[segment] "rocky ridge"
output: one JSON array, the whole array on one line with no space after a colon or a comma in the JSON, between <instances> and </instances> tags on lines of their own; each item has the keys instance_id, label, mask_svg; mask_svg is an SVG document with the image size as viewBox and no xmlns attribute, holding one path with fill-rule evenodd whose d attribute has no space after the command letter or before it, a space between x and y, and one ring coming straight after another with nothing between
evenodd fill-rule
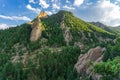
<instances>
[{"instance_id":1,"label":"rocky ridge","mask_svg":"<svg viewBox=\"0 0 120 80\"><path fill-rule=\"evenodd\" d=\"M95 74L92 68L89 64L90 62L94 62L94 64L97 62L101 62L102 60L103 54L102 54L104 50L105 52L105 48L102 48L98 46L98 47L90 49L86 54L84 54L80 55L76 64L75 65L75 69L77 70L78 74L82 75L85 71L90 77L91 75L94 80L100 80L101 76L102 75Z\"/></svg>"},{"instance_id":2,"label":"rocky ridge","mask_svg":"<svg viewBox=\"0 0 120 80\"><path fill-rule=\"evenodd\" d=\"M47 16L48 16L46 12L44 12L44 11L40 13L37 17L35 21L33 21L33 24L31 26L32 29L30 37L30 41L35 41L39 39L37 38L40 38L42 31L42 24L40 19L43 18L47 18Z\"/></svg>"}]
</instances>

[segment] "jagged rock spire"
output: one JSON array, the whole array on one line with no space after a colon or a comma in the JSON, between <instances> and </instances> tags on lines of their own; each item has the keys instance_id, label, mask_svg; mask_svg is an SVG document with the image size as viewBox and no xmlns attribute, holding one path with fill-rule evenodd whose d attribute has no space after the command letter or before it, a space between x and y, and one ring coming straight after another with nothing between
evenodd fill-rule
<instances>
[{"instance_id":1,"label":"jagged rock spire","mask_svg":"<svg viewBox=\"0 0 120 80\"><path fill-rule=\"evenodd\" d=\"M48 17L48 14L44 11L43 11L36 17L40 18L44 18Z\"/></svg>"},{"instance_id":2,"label":"jagged rock spire","mask_svg":"<svg viewBox=\"0 0 120 80\"><path fill-rule=\"evenodd\" d=\"M30 41L34 41L38 40L38 39L41 35L42 31L41 22L40 24L40 20L37 16L37 18L31 26L32 29L30 37Z\"/></svg>"},{"instance_id":3,"label":"jagged rock spire","mask_svg":"<svg viewBox=\"0 0 120 80\"><path fill-rule=\"evenodd\" d=\"M30 37L30 41L35 41L39 39L41 35L42 31L42 26L40 18L47 18L48 16L46 12L44 11L42 11L37 17L36 19L31 26L32 29Z\"/></svg>"}]
</instances>

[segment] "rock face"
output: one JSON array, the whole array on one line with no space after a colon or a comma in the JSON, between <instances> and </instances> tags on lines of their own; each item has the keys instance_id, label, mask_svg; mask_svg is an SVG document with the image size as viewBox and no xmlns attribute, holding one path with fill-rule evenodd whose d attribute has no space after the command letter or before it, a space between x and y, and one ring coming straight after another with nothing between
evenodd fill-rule
<instances>
[{"instance_id":1,"label":"rock face","mask_svg":"<svg viewBox=\"0 0 120 80\"><path fill-rule=\"evenodd\" d=\"M65 38L66 45L69 45L69 42L73 41L72 40L72 36L69 29L71 28L67 28L64 23L65 16L64 15L61 23L61 26L60 26L63 32L64 40Z\"/></svg>"},{"instance_id":2,"label":"rock face","mask_svg":"<svg viewBox=\"0 0 120 80\"><path fill-rule=\"evenodd\" d=\"M99 80L101 76L97 74L94 74L93 70L92 69L89 64L90 61L94 62L98 62L102 61L102 54L105 49L98 46L98 47L90 49L87 53L87 54L80 55L76 64L75 63L75 68L80 75L84 74L82 73L85 72L90 76L93 76L91 77L95 80Z\"/></svg>"},{"instance_id":3,"label":"rock face","mask_svg":"<svg viewBox=\"0 0 120 80\"><path fill-rule=\"evenodd\" d=\"M47 16L48 16L46 12L42 11L44 12L42 12L38 15L36 20L35 20L31 26L32 29L30 37L30 41L34 41L39 40L37 39L41 36L42 30L42 24L40 22L40 18L47 18Z\"/></svg>"},{"instance_id":4,"label":"rock face","mask_svg":"<svg viewBox=\"0 0 120 80\"><path fill-rule=\"evenodd\" d=\"M38 16L38 18L47 18L48 16L46 12L45 11L41 12Z\"/></svg>"},{"instance_id":5,"label":"rock face","mask_svg":"<svg viewBox=\"0 0 120 80\"><path fill-rule=\"evenodd\" d=\"M30 37L30 41L34 41L39 40L37 39L41 36L42 28L40 23L40 19L38 17L37 20L33 23L31 27L32 29Z\"/></svg>"},{"instance_id":6,"label":"rock face","mask_svg":"<svg viewBox=\"0 0 120 80\"><path fill-rule=\"evenodd\" d=\"M65 32L64 33L64 38L66 42L66 45L69 45L69 42L72 41L72 36L69 30L69 28L66 28Z\"/></svg>"}]
</instances>

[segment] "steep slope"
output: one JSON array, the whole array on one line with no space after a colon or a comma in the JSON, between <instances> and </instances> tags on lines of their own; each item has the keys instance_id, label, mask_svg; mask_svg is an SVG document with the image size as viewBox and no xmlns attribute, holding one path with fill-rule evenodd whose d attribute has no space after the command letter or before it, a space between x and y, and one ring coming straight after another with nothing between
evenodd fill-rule
<instances>
[{"instance_id":1,"label":"steep slope","mask_svg":"<svg viewBox=\"0 0 120 80\"><path fill-rule=\"evenodd\" d=\"M108 43L109 42L113 42L113 41L116 37L115 35L107 31L95 26L80 19L74 16L71 12L63 11L59 11L58 13L44 18L40 17L35 18L34 20L29 23L26 23L22 25L12 28L5 30L0 30L0 80L78 80L79 76L74 69L74 65L77 61L79 55L85 53L89 48L94 47L97 45L104 45ZM29 35L34 32L34 28L30 28L32 27L37 20L37 25L42 24L42 29L37 28L41 26L34 26L37 31L40 31L34 41L30 41L31 36ZM47 14L43 15L44 16Z\"/></svg>"},{"instance_id":2,"label":"steep slope","mask_svg":"<svg viewBox=\"0 0 120 80\"><path fill-rule=\"evenodd\" d=\"M47 41L49 41L53 40L55 41L50 43L53 44L55 43L53 42L60 43L62 42L58 42L61 41L63 42L64 45L64 43L68 44L72 44L71 45L75 43L73 42L79 42L79 41L83 43L86 43L86 41L88 45L88 42L101 42L113 37L115 36L109 32L102 29L93 25L83 21L73 15L72 13L64 11L62 11L58 12L58 13L48 17L48 18L40 20L42 21L42 22L45 26L45 33L47 29L47 31L46 36L51 38L48 39L52 39ZM59 41L57 41L58 36L60 38ZM50 34L53 36L49 36ZM64 39L65 41L65 42L63 41ZM48 33L49 35L47 35Z\"/></svg>"}]
</instances>

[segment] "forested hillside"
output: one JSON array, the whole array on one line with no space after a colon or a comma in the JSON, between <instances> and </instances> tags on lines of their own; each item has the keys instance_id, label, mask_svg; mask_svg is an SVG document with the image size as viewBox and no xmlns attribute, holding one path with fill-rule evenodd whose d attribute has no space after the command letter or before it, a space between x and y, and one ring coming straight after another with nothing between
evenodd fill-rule
<instances>
[{"instance_id":1,"label":"forested hillside","mask_svg":"<svg viewBox=\"0 0 120 80\"><path fill-rule=\"evenodd\" d=\"M94 72L104 76L100 79L105 80L110 80L117 79L119 80L120 68L119 55L120 57L120 39L115 34L89 23L82 20L74 16L71 12L65 11L62 10L57 13L50 16L38 18L38 17L34 19L34 20L30 22L31 24L26 23L16 27L7 29L5 30L0 30L0 80L92 80L92 78L85 73L83 75L79 75L74 67L74 66L77 61L80 54L85 54L91 48L93 48L99 46L106 49L104 53L102 53L103 55L103 62L97 63L94 65L91 64L92 67L94 67ZM31 33L33 29L33 28L30 27L35 25L33 24L39 19L40 26L41 32L39 39L35 41L30 41ZM107 77L111 76L111 78ZM39 28L34 28L37 29Z\"/></svg>"}]
</instances>

